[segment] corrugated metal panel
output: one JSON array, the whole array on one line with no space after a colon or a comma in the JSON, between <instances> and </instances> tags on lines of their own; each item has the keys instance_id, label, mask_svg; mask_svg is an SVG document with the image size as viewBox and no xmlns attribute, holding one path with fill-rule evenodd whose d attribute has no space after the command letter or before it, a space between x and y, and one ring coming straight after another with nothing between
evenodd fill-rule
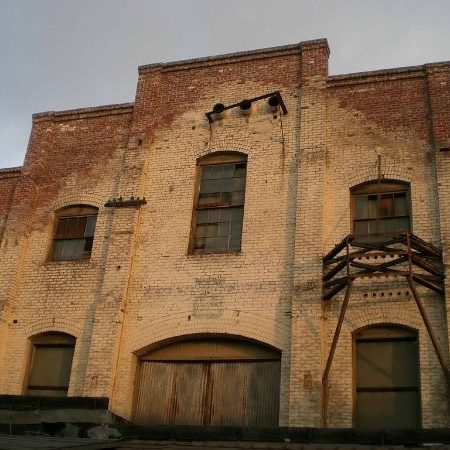
<instances>
[{"instance_id":1,"label":"corrugated metal panel","mask_svg":"<svg viewBox=\"0 0 450 450\"><path fill-rule=\"evenodd\" d=\"M211 373L212 377L211 390L210 425L214 425L219 426L248 425L248 400L250 363L211 363Z\"/></svg>"},{"instance_id":2,"label":"corrugated metal panel","mask_svg":"<svg viewBox=\"0 0 450 450\"><path fill-rule=\"evenodd\" d=\"M246 341L239 341L223 339L203 339L180 342L171 344L164 347L157 349L142 357L141 360L152 361L183 361L222 360L279 360L281 356L279 352L270 348Z\"/></svg>"},{"instance_id":3,"label":"corrugated metal panel","mask_svg":"<svg viewBox=\"0 0 450 450\"><path fill-rule=\"evenodd\" d=\"M169 423L179 425L203 425L205 420L205 397L210 371L208 365L202 364L171 364L167 364L174 367L175 371L174 381L172 385Z\"/></svg>"},{"instance_id":4,"label":"corrugated metal panel","mask_svg":"<svg viewBox=\"0 0 450 450\"><path fill-rule=\"evenodd\" d=\"M138 390L136 397L136 402L134 422L138 424L157 424L170 423L169 420L170 403L172 394L171 389L173 382L175 371L173 365L161 363L142 363L140 369Z\"/></svg>"},{"instance_id":5,"label":"corrugated metal panel","mask_svg":"<svg viewBox=\"0 0 450 450\"><path fill-rule=\"evenodd\" d=\"M145 362L141 364L140 381L137 393L134 422L138 424L153 424L200 425L204 424L204 398L206 390L206 386L209 376L209 368L201 364L184 364L155 362L149 363Z\"/></svg>"},{"instance_id":6,"label":"corrugated metal panel","mask_svg":"<svg viewBox=\"0 0 450 450\"><path fill-rule=\"evenodd\" d=\"M280 393L280 383L281 365L280 361L275 361L271 362L256 362L251 364L250 379L249 381L248 422L250 426L267 427L274 426L278 426Z\"/></svg>"}]
</instances>

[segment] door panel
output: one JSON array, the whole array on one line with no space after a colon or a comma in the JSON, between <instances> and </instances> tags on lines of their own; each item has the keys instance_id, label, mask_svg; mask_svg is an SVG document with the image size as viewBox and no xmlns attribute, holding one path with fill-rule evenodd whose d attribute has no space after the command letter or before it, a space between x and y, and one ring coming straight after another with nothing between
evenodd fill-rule
<instances>
[{"instance_id":1,"label":"door panel","mask_svg":"<svg viewBox=\"0 0 450 450\"><path fill-rule=\"evenodd\" d=\"M169 419L169 424L180 425L203 425L205 413L205 397L210 369L207 364L183 363L168 364L174 366L175 374L171 388L171 401L170 408L171 415Z\"/></svg>"},{"instance_id":2,"label":"door panel","mask_svg":"<svg viewBox=\"0 0 450 450\"><path fill-rule=\"evenodd\" d=\"M251 368L249 384L249 394L248 405L249 411L248 415L249 425L254 426L263 427L278 426L280 390L280 361L274 361L272 362L260 362L251 364Z\"/></svg>"},{"instance_id":3,"label":"door panel","mask_svg":"<svg viewBox=\"0 0 450 450\"><path fill-rule=\"evenodd\" d=\"M212 381L211 385L212 389L212 397L210 413L210 424L218 426L248 425L248 390L250 363L213 363L211 369Z\"/></svg>"},{"instance_id":4,"label":"door panel","mask_svg":"<svg viewBox=\"0 0 450 450\"><path fill-rule=\"evenodd\" d=\"M142 363L140 369L140 373L139 382L136 399L136 405L134 421L137 424L156 424L169 423L170 418L171 388L174 379L175 371L174 365L163 363Z\"/></svg>"},{"instance_id":5,"label":"door panel","mask_svg":"<svg viewBox=\"0 0 450 450\"><path fill-rule=\"evenodd\" d=\"M392 326L379 326L363 330L356 335L356 390L355 425L359 428L386 429L415 428L420 425L419 369L417 342L417 335L414 331Z\"/></svg>"},{"instance_id":6,"label":"door panel","mask_svg":"<svg viewBox=\"0 0 450 450\"><path fill-rule=\"evenodd\" d=\"M152 425L157 424L235 426L278 426L280 361L220 362L164 362L142 361L137 391L134 423Z\"/></svg>"}]
</instances>

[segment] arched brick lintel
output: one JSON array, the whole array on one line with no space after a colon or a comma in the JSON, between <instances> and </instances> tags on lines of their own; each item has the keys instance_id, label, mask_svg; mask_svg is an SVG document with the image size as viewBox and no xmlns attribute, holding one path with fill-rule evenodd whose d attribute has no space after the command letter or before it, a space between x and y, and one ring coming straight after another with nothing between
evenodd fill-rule
<instances>
[{"instance_id":1,"label":"arched brick lintel","mask_svg":"<svg viewBox=\"0 0 450 450\"><path fill-rule=\"evenodd\" d=\"M72 321L67 321L59 319L52 319L42 320L31 322L24 330L24 334L29 338L43 333L50 332L59 332L71 335L76 338L82 337L82 330Z\"/></svg>"},{"instance_id":2,"label":"arched brick lintel","mask_svg":"<svg viewBox=\"0 0 450 450\"><path fill-rule=\"evenodd\" d=\"M157 328L149 327L152 331L135 336L135 339L131 341L130 345L132 353L139 356L151 350L170 343L198 337L214 336L219 337L228 337L231 339L238 339L247 340L264 345L268 346L279 351L282 351L287 338L287 329L283 329L279 326L272 335L267 332L267 326L258 326L255 319L245 326L241 323L237 324L230 323L212 324L194 326L187 331L185 326L181 325L175 328L169 329L163 326Z\"/></svg>"}]
</instances>

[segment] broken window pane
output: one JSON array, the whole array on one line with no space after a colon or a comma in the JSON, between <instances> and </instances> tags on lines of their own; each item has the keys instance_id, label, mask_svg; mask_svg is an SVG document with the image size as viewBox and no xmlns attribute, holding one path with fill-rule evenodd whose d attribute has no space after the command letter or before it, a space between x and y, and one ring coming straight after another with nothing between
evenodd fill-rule
<instances>
[{"instance_id":1,"label":"broken window pane","mask_svg":"<svg viewBox=\"0 0 450 450\"><path fill-rule=\"evenodd\" d=\"M361 219L369 217L368 216L368 205L367 198L364 196L356 196L355 201L355 218Z\"/></svg>"},{"instance_id":2,"label":"broken window pane","mask_svg":"<svg viewBox=\"0 0 450 450\"><path fill-rule=\"evenodd\" d=\"M408 211L406 194L404 193L396 193L394 197L394 203L395 215L398 216L403 216L408 215Z\"/></svg>"},{"instance_id":3,"label":"broken window pane","mask_svg":"<svg viewBox=\"0 0 450 450\"><path fill-rule=\"evenodd\" d=\"M382 217L392 217L394 214L393 194L381 194L381 196L379 202L379 216Z\"/></svg>"},{"instance_id":4,"label":"broken window pane","mask_svg":"<svg viewBox=\"0 0 450 450\"><path fill-rule=\"evenodd\" d=\"M368 216L366 217L372 218L376 218L377 216L377 196L375 195L370 195L367 197L368 205Z\"/></svg>"}]
</instances>

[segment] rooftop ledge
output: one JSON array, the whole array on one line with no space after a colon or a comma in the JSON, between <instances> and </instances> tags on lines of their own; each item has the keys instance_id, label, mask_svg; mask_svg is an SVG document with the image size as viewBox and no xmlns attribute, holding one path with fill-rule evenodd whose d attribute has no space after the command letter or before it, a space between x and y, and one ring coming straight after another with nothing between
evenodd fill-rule
<instances>
[{"instance_id":1,"label":"rooftop ledge","mask_svg":"<svg viewBox=\"0 0 450 450\"><path fill-rule=\"evenodd\" d=\"M189 59L163 63L157 63L138 66L139 74L147 71L164 69L165 70L180 70L194 67L215 65L221 63L230 63L239 60L245 60L258 59L286 54L299 53L301 50L309 48L325 48L329 55L330 51L327 38L305 41L295 44L279 46L247 51L237 52L212 56Z\"/></svg>"},{"instance_id":2,"label":"rooftop ledge","mask_svg":"<svg viewBox=\"0 0 450 450\"><path fill-rule=\"evenodd\" d=\"M22 166L16 166L18 167L0 168L0 176L4 174L12 174L21 172L22 168Z\"/></svg>"},{"instance_id":3,"label":"rooftop ledge","mask_svg":"<svg viewBox=\"0 0 450 450\"><path fill-rule=\"evenodd\" d=\"M367 82L376 81L376 79L389 78L400 78L423 77L429 72L448 70L450 69L450 61L440 61L442 62L427 63L422 65L410 66L377 70L359 72L335 75L328 76L328 83L335 85L341 84L341 82L353 82L362 81Z\"/></svg>"},{"instance_id":4,"label":"rooftop ledge","mask_svg":"<svg viewBox=\"0 0 450 450\"><path fill-rule=\"evenodd\" d=\"M33 123L44 121L78 119L88 117L122 114L127 114L132 112L135 103L124 103L122 104L114 104L83 108L59 111L51 111L36 113L32 115Z\"/></svg>"}]
</instances>

